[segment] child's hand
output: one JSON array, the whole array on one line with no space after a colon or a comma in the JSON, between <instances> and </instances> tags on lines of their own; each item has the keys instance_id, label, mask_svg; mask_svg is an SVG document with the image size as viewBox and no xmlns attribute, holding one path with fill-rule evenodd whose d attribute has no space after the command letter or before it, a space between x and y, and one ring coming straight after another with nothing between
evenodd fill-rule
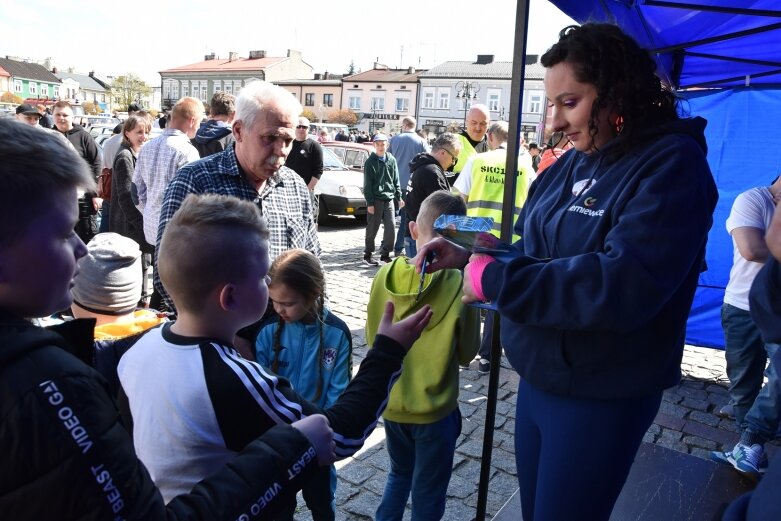
<instances>
[{"instance_id":1,"label":"child's hand","mask_svg":"<svg viewBox=\"0 0 781 521\"><path fill-rule=\"evenodd\" d=\"M377 334L381 334L387 336L400 344L408 351L412 345L419 337L423 330L429 322L433 314L429 305L426 305L413 314L398 322L392 322L394 311L394 305L390 300L386 304L382 319L378 327Z\"/></svg>"},{"instance_id":2,"label":"child's hand","mask_svg":"<svg viewBox=\"0 0 781 521\"><path fill-rule=\"evenodd\" d=\"M333 439L333 431L330 426L326 417L321 414L314 414L293 423L292 426L301 432L309 441L316 452L319 466L327 466L333 464L336 460L335 447L335 443Z\"/></svg>"}]
</instances>

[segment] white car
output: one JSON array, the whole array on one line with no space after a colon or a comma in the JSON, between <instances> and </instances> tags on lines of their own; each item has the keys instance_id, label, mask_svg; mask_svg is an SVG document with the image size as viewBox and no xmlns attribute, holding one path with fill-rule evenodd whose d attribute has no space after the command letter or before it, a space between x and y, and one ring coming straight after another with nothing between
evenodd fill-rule
<instances>
[{"instance_id":1,"label":"white car","mask_svg":"<svg viewBox=\"0 0 781 521\"><path fill-rule=\"evenodd\" d=\"M322 147L323 151L323 173L314 190L319 199L319 208L318 221L322 222L330 215L351 215L361 220L366 220L367 210L363 190L363 174L349 169L341 162L333 152L326 147Z\"/></svg>"}]
</instances>

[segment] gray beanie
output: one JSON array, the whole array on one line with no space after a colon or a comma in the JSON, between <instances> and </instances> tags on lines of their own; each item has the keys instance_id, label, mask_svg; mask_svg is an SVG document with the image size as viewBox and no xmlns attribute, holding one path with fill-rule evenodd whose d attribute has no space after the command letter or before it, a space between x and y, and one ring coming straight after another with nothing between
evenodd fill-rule
<instances>
[{"instance_id":1,"label":"gray beanie","mask_svg":"<svg viewBox=\"0 0 781 521\"><path fill-rule=\"evenodd\" d=\"M78 261L79 273L75 278L72 293L75 303L84 309L98 314L117 315L129 313L135 309L141 297L142 288L141 252L137 242L116 233L99 233L87 244L88 254Z\"/></svg>"}]
</instances>

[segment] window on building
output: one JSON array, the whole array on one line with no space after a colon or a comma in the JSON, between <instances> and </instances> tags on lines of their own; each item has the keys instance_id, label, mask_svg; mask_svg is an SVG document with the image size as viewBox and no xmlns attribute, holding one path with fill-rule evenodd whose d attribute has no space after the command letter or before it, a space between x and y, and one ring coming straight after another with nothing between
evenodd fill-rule
<instances>
[{"instance_id":1,"label":"window on building","mask_svg":"<svg viewBox=\"0 0 781 521\"><path fill-rule=\"evenodd\" d=\"M444 91L439 93L439 96L438 109L449 109L450 92L446 91Z\"/></svg>"},{"instance_id":2,"label":"window on building","mask_svg":"<svg viewBox=\"0 0 781 521\"><path fill-rule=\"evenodd\" d=\"M374 110L383 110L385 109L384 104L384 100L385 102L384 96L373 96L371 102L371 109Z\"/></svg>"},{"instance_id":3,"label":"window on building","mask_svg":"<svg viewBox=\"0 0 781 521\"><path fill-rule=\"evenodd\" d=\"M14 91L17 93L22 93L23 91L23 85L21 81L19 80L14 80Z\"/></svg>"},{"instance_id":4,"label":"window on building","mask_svg":"<svg viewBox=\"0 0 781 521\"><path fill-rule=\"evenodd\" d=\"M315 93L305 93L305 106L314 106L315 102Z\"/></svg>"},{"instance_id":5,"label":"window on building","mask_svg":"<svg viewBox=\"0 0 781 521\"><path fill-rule=\"evenodd\" d=\"M105 94L101 94L101 102L104 103L106 102L106 96Z\"/></svg>"},{"instance_id":6,"label":"window on building","mask_svg":"<svg viewBox=\"0 0 781 521\"><path fill-rule=\"evenodd\" d=\"M323 104L329 107L333 107L333 94L323 94Z\"/></svg>"},{"instance_id":7,"label":"window on building","mask_svg":"<svg viewBox=\"0 0 781 521\"><path fill-rule=\"evenodd\" d=\"M227 81L225 83L224 90L226 93L231 94L233 93L232 84L231 82Z\"/></svg>"},{"instance_id":8,"label":"window on building","mask_svg":"<svg viewBox=\"0 0 781 521\"><path fill-rule=\"evenodd\" d=\"M242 85L242 82L239 80L235 80L233 83L233 89L234 93L238 93L241 89Z\"/></svg>"},{"instance_id":9,"label":"window on building","mask_svg":"<svg viewBox=\"0 0 781 521\"><path fill-rule=\"evenodd\" d=\"M42 84L39 84L39 94L43 97L47 97L49 96L48 85L44 84L40 83Z\"/></svg>"},{"instance_id":10,"label":"window on building","mask_svg":"<svg viewBox=\"0 0 781 521\"><path fill-rule=\"evenodd\" d=\"M58 98L59 98L59 86L55 85L53 87L53 97Z\"/></svg>"},{"instance_id":11,"label":"window on building","mask_svg":"<svg viewBox=\"0 0 781 521\"><path fill-rule=\"evenodd\" d=\"M37 90L37 84L33 82L30 82L29 85L29 94L32 95L37 95L38 91Z\"/></svg>"},{"instance_id":12,"label":"window on building","mask_svg":"<svg viewBox=\"0 0 781 521\"><path fill-rule=\"evenodd\" d=\"M361 97L359 96L349 96L348 101L348 105L350 109L355 110L360 110L361 108Z\"/></svg>"},{"instance_id":13,"label":"window on building","mask_svg":"<svg viewBox=\"0 0 781 521\"><path fill-rule=\"evenodd\" d=\"M489 110L493 112L497 112L500 111L500 104L501 90L497 89L488 89L487 98Z\"/></svg>"},{"instance_id":14,"label":"window on building","mask_svg":"<svg viewBox=\"0 0 781 521\"><path fill-rule=\"evenodd\" d=\"M192 89L192 93L193 97L198 98L200 97L200 88L198 83L197 82L193 82Z\"/></svg>"},{"instance_id":15,"label":"window on building","mask_svg":"<svg viewBox=\"0 0 781 521\"><path fill-rule=\"evenodd\" d=\"M534 113L542 113L542 95L537 93L532 93L529 98L529 112Z\"/></svg>"},{"instance_id":16,"label":"window on building","mask_svg":"<svg viewBox=\"0 0 781 521\"><path fill-rule=\"evenodd\" d=\"M220 80L215 80L213 83L215 93L218 92L222 91L222 81Z\"/></svg>"},{"instance_id":17,"label":"window on building","mask_svg":"<svg viewBox=\"0 0 781 521\"><path fill-rule=\"evenodd\" d=\"M201 94L200 99L205 102L208 98L208 82L205 80L201 80L200 83L200 90Z\"/></svg>"},{"instance_id":18,"label":"window on building","mask_svg":"<svg viewBox=\"0 0 781 521\"><path fill-rule=\"evenodd\" d=\"M423 96L423 108L430 109L435 109L435 101L434 103L435 93L432 91L424 91Z\"/></svg>"},{"instance_id":19,"label":"window on building","mask_svg":"<svg viewBox=\"0 0 781 521\"><path fill-rule=\"evenodd\" d=\"M171 85L171 98L174 99L179 99L179 83L178 81L174 81Z\"/></svg>"},{"instance_id":20,"label":"window on building","mask_svg":"<svg viewBox=\"0 0 781 521\"><path fill-rule=\"evenodd\" d=\"M182 87L182 97L186 97L190 95L189 92L189 87L190 89L189 82L183 82Z\"/></svg>"},{"instance_id":21,"label":"window on building","mask_svg":"<svg viewBox=\"0 0 781 521\"><path fill-rule=\"evenodd\" d=\"M395 112L405 112L409 111L409 98L405 97L397 97L395 104Z\"/></svg>"}]
</instances>

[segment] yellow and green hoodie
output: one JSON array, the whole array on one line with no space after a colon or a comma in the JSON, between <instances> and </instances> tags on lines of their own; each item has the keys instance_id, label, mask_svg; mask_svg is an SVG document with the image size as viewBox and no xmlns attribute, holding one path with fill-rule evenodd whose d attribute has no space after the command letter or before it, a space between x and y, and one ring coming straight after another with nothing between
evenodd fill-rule
<instances>
[{"instance_id":1,"label":"yellow and green hoodie","mask_svg":"<svg viewBox=\"0 0 781 521\"><path fill-rule=\"evenodd\" d=\"M380 269L373 280L367 312L366 335L367 345L372 346L387 299L395 304L394 321L399 321L429 303L433 313L432 319L405 358L401 377L393 385L383 418L397 423L426 424L435 422L448 415L456 408L459 388L458 366L472 360L479 348L480 337L479 310L462 305L461 301L463 276L459 270L442 270L425 276L423 290L418 298L420 276L404 257L398 257Z\"/></svg>"}]
</instances>

